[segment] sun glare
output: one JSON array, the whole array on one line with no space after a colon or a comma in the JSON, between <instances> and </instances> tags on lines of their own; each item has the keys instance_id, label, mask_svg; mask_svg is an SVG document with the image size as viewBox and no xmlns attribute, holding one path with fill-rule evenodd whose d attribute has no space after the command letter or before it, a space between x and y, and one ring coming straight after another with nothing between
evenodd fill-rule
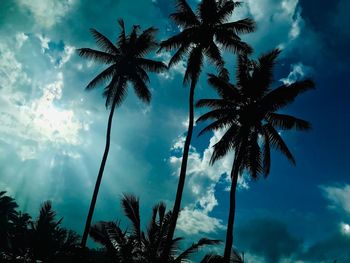
<instances>
[{"instance_id":1,"label":"sun glare","mask_svg":"<svg viewBox=\"0 0 350 263\"><path fill-rule=\"evenodd\" d=\"M350 236L350 225L345 223L343 223L341 224L342 230L342 232L345 234L349 234Z\"/></svg>"}]
</instances>

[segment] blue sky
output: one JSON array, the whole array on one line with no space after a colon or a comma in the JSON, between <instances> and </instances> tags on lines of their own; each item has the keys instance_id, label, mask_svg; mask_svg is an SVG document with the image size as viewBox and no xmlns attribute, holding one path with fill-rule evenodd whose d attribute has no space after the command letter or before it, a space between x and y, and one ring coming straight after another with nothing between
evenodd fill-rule
<instances>
[{"instance_id":1,"label":"blue sky","mask_svg":"<svg viewBox=\"0 0 350 263\"><path fill-rule=\"evenodd\" d=\"M164 39L178 30L167 18L174 8L171 0L137 0L133 1L113 0L88 1L76 0L1 0L0 8L0 189L16 197L22 209L35 215L41 202L51 199L59 215L63 215L65 225L81 233L104 146L106 124L108 116L100 90L85 92L84 87L104 66L80 59L75 52L75 48L86 47L97 48L88 29L93 27L112 39L116 38L118 31L116 20L123 17L129 29L135 23L145 28L153 25L159 28L158 39ZM329 262L337 257L339 262L350 262L350 235L348 227L350 220L349 127L350 82L348 77L350 58L350 34L348 13L350 2L346 0L327 1L305 0L245 0L243 6L234 13L232 20L251 16L257 21L258 32L243 37L255 49L255 56L279 46L283 50L275 71L276 86L280 81L293 81L310 76L316 81L317 89L303 95L284 112L312 121L313 129L307 133L288 132L282 134L297 159L297 166L293 167L279 154L273 154L271 175L266 179L251 181L243 176L237 198L236 245L239 250L245 251L249 262ZM115 112L111 148L93 221L122 218L119 204L120 195L126 191L141 197L142 220L147 221L151 206L162 199L170 208L175 195L183 138L186 129L188 88L182 86L184 63L180 63L167 73L151 76L152 103L148 106L138 101L131 89L126 102ZM212 146L222 133L218 132L193 140L188 166L188 176L183 203L183 211L178 224L178 233L190 241L204 236L224 239L228 204L227 177L232 161L232 155L210 167L208 163ZM196 99L215 96L203 75L196 91ZM236 57L226 53L225 58L232 74ZM151 56L167 62L170 54L163 53ZM213 68L206 66L204 72L214 72ZM200 130L200 126L195 128L195 133Z\"/></svg>"}]
</instances>

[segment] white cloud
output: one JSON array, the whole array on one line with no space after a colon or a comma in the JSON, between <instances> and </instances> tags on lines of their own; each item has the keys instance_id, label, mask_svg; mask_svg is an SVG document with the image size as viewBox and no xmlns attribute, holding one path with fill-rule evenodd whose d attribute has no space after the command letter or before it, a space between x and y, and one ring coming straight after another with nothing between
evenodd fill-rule
<instances>
[{"instance_id":1,"label":"white cloud","mask_svg":"<svg viewBox=\"0 0 350 263\"><path fill-rule=\"evenodd\" d=\"M46 147L55 147L61 145L76 145L80 143L79 136L79 132L84 129L88 128L88 123L78 120L75 113L70 109L63 109L60 105L64 84L64 78L63 73L54 69L47 75L56 76L47 80L29 78L25 67L17 58L10 46L24 41L28 41L28 37L20 32L15 39L8 39L0 43L0 54L3 59L0 60L0 85L1 89L0 102L2 106L0 110L0 140L12 145L22 160L34 159L38 157L38 153L43 151ZM42 37L41 47L46 46L48 42ZM66 52L69 57L70 50Z\"/></svg>"},{"instance_id":2,"label":"white cloud","mask_svg":"<svg viewBox=\"0 0 350 263\"><path fill-rule=\"evenodd\" d=\"M44 0L46 1L38 0L17 0L19 7L24 8L30 11L34 16L36 22L42 27L49 28L60 22L73 7L77 0Z\"/></svg>"},{"instance_id":3,"label":"white cloud","mask_svg":"<svg viewBox=\"0 0 350 263\"><path fill-rule=\"evenodd\" d=\"M211 233L215 233L219 230L225 229L225 227L219 219L208 216L206 213L199 209L193 209L186 207L183 211L182 209L179 219L177 223L177 228L187 234Z\"/></svg>"},{"instance_id":4,"label":"white cloud","mask_svg":"<svg viewBox=\"0 0 350 263\"><path fill-rule=\"evenodd\" d=\"M62 47L54 47L50 48L50 44L58 46L58 44L51 40L51 39L44 35L38 34L35 36L39 39L41 47L42 53L46 55L47 56L54 67L59 69L70 60L71 57L74 53L76 49L75 47L65 43L58 43L62 45L64 46Z\"/></svg>"},{"instance_id":5,"label":"white cloud","mask_svg":"<svg viewBox=\"0 0 350 263\"><path fill-rule=\"evenodd\" d=\"M18 85L28 84L32 81L24 71L22 65L17 59L14 52L9 47L9 46L4 43L0 43L0 58L1 56L0 65L0 88L7 89L12 88L15 84ZM15 94L12 95L16 96Z\"/></svg>"},{"instance_id":6,"label":"white cloud","mask_svg":"<svg viewBox=\"0 0 350 263\"><path fill-rule=\"evenodd\" d=\"M184 75L184 74L186 70L186 64L185 60L182 60L177 63L177 64L172 66L168 71L160 73L158 76L162 79L167 80L173 80L176 74ZM161 53L157 54L157 58L161 59L164 63L168 64L171 58L171 56L169 52L162 51Z\"/></svg>"},{"instance_id":7,"label":"white cloud","mask_svg":"<svg viewBox=\"0 0 350 263\"><path fill-rule=\"evenodd\" d=\"M191 146L187 168L187 187L189 187L190 193L192 200L183 210L180 214L178 228L187 234L212 233L225 228L220 219L210 216L210 214L218 204L218 202L215 196L215 188L224 175L225 179L226 187L228 191L230 187L230 176L234 153L229 154L211 166L209 163L213 152L213 145L220 139L223 134L223 131L216 131L211 139L210 138L209 146L204 150L202 156L195 148ZM171 149L173 153L169 160L172 166L176 169L174 173L177 177L179 173L182 159L182 154L185 137L180 135L174 143ZM239 188L247 189L249 187L245 177L241 176L239 180Z\"/></svg>"},{"instance_id":8,"label":"white cloud","mask_svg":"<svg viewBox=\"0 0 350 263\"><path fill-rule=\"evenodd\" d=\"M72 110L61 109L55 105L61 98L63 86L63 73L58 73L56 77L57 79L51 83L46 84L42 89L42 94L39 98L35 99L30 102L24 102L22 106L14 104L10 101L7 101L7 107L3 108L0 113L0 119L2 124L0 127L0 135L7 140L21 141L29 144L19 143L17 146L19 147L18 152L22 160L33 159L37 157L37 153L48 143L53 146L57 146L63 144L76 145L81 143L79 139L79 133L83 128L83 123L78 120ZM6 98L3 94L1 99L6 101Z\"/></svg>"},{"instance_id":9,"label":"white cloud","mask_svg":"<svg viewBox=\"0 0 350 263\"><path fill-rule=\"evenodd\" d=\"M292 64L291 67L291 71L287 77L280 80L281 81L286 85L289 85L307 76L312 70L310 67L306 66L301 63L296 63L298 64Z\"/></svg>"},{"instance_id":10,"label":"white cloud","mask_svg":"<svg viewBox=\"0 0 350 263\"><path fill-rule=\"evenodd\" d=\"M349 203L350 197L350 185L347 184L343 186L321 186L321 188L325 196L331 203L331 208L339 208L350 214L350 201Z\"/></svg>"},{"instance_id":11,"label":"white cloud","mask_svg":"<svg viewBox=\"0 0 350 263\"><path fill-rule=\"evenodd\" d=\"M16 37L16 42L17 42L16 44L17 48L21 48L23 44L27 41L28 37L27 35L22 32L20 32L16 34L15 39Z\"/></svg>"},{"instance_id":12,"label":"white cloud","mask_svg":"<svg viewBox=\"0 0 350 263\"><path fill-rule=\"evenodd\" d=\"M244 36L244 39L254 46L255 50L259 53L266 50L266 48L271 49L275 47L279 47L283 49L290 45L292 41L296 40L300 34L302 30L304 22L301 16L301 12L298 6L299 0L262 0L258 1L252 0L248 0L243 3L242 7L236 9L232 17L232 20L243 19L241 18L251 17L257 22L257 30L255 33Z\"/></svg>"},{"instance_id":13,"label":"white cloud","mask_svg":"<svg viewBox=\"0 0 350 263\"><path fill-rule=\"evenodd\" d=\"M210 165L210 159L213 153L213 145L218 142L225 132L221 130L222 131L215 131L212 137L209 141L209 146L204 150L202 155L197 152L196 148L192 147L191 148L188 159L187 173L189 178L207 178L213 182L218 182L223 175L227 175L226 176L229 181L229 176L231 172L233 161L234 153L232 152L226 155L225 157L214 163L214 165ZM182 153L182 148L185 140L185 136L179 136L173 145L171 149ZM179 171L182 159L182 156L177 156L173 155L170 159L171 164L177 169L176 174L179 174ZM246 181L244 177L240 177L239 182L239 186L243 188L248 188Z\"/></svg>"}]
</instances>

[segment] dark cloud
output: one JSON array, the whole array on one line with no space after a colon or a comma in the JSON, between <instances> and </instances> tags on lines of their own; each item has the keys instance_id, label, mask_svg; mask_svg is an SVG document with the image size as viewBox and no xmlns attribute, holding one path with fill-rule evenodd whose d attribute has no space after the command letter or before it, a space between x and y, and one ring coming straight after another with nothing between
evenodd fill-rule
<instances>
[{"instance_id":1,"label":"dark cloud","mask_svg":"<svg viewBox=\"0 0 350 263\"><path fill-rule=\"evenodd\" d=\"M300 247L301 241L295 237L289 232L286 224L278 220L267 218L262 218L253 220L244 225L237 230L237 234L236 243L239 249L249 253L263 257L268 262L277 262L284 257L288 257L298 251Z\"/></svg>"},{"instance_id":2,"label":"dark cloud","mask_svg":"<svg viewBox=\"0 0 350 263\"><path fill-rule=\"evenodd\" d=\"M345 234L337 233L327 239L314 244L304 253L300 257L299 259L314 262L332 262L336 260L337 263L343 263L350 262L350 234Z\"/></svg>"}]
</instances>

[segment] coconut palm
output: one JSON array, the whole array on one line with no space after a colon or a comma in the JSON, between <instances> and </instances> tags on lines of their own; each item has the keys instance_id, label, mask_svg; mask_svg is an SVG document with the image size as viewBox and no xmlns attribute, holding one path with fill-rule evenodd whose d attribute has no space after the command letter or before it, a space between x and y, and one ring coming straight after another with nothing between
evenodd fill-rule
<instances>
[{"instance_id":1,"label":"coconut palm","mask_svg":"<svg viewBox=\"0 0 350 263\"><path fill-rule=\"evenodd\" d=\"M78 241L80 238L74 231L68 230L60 226L63 218L56 220L56 212L52 209L52 205L50 201L47 201L42 204L38 218L33 222L31 222L31 227L29 231L29 247L30 251L33 255L36 260L48 261L58 257L61 257L69 253L78 245Z\"/></svg>"},{"instance_id":2,"label":"coconut palm","mask_svg":"<svg viewBox=\"0 0 350 263\"><path fill-rule=\"evenodd\" d=\"M173 218L169 229L168 242L168 249L175 230L176 224L180 209L183 190L185 181L188 156L193 131L194 113L194 91L202 69L205 57L219 69L217 70L224 72L224 63L219 45L225 49L236 53L241 52L250 52L251 48L244 42L240 40L239 34L253 32L255 29L255 23L250 19L245 19L233 22L228 22L235 8L240 6L241 2L236 2L229 0L204 0L200 2L196 11L193 11L186 0L177 0L176 12L169 16L181 29L177 35L173 36L166 40L161 42L159 52L164 49L168 51L172 50L176 50L169 63L169 67L179 62L187 56L187 65L184 77L184 83L190 83L189 108L189 120L188 129L183 151L183 155L176 197L173 209Z\"/></svg>"},{"instance_id":3,"label":"coconut palm","mask_svg":"<svg viewBox=\"0 0 350 263\"><path fill-rule=\"evenodd\" d=\"M142 231L141 226L139 207L139 199L131 195L124 195L121 202L125 214L131 222L130 230L122 230L119 223L109 222L99 222L91 228L90 234L93 239L104 246L107 254L114 262L127 263L141 262L150 263L175 263L188 262L189 257L199 249L204 246L218 244L219 241L204 238L193 244L183 252L179 252L179 244L182 238L176 238L172 240L170 252L168 258L163 258L162 254L165 247L165 243L167 239L168 229L171 218L171 211L166 212L166 207L164 203L159 203L153 207L152 216L151 220L147 227L146 231Z\"/></svg>"},{"instance_id":4,"label":"coconut palm","mask_svg":"<svg viewBox=\"0 0 350 263\"><path fill-rule=\"evenodd\" d=\"M117 21L121 31L115 44L114 44L106 37L95 29L91 29L92 34L102 51L88 48L82 48L78 50L80 56L105 64L109 66L99 74L87 85L86 89L89 90L93 89L100 84L107 83L105 88L103 94L106 99L106 107L110 107L110 112L108 122L105 149L98 174L86 223L82 240L82 246L85 247L86 243L101 181L110 146L110 136L114 109L120 105L126 97L128 84L132 85L137 96L144 102L149 103L151 99L151 93L148 86L150 80L147 72L161 72L167 69L166 65L160 62L145 58L148 53L157 48L157 44L155 37L156 29L152 27L140 32L140 26L133 26L130 34L126 35L124 23L121 19Z\"/></svg>"},{"instance_id":5,"label":"coconut palm","mask_svg":"<svg viewBox=\"0 0 350 263\"><path fill-rule=\"evenodd\" d=\"M197 102L197 107L211 107L211 111L201 116L197 121L205 121L210 119L215 120L202 130L200 134L206 132L225 128L225 132L221 139L213 146L214 150L211 159L211 164L223 157L231 150L235 151L231 175L230 207L228 221L224 257L224 262L228 262L233 242L233 230L235 211L235 196L238 177L245 169L254 180L261 175L268 176L270 169L270 149L273 148L279 151L295 165L295 159L277 130L289 130L294 129L304 131L310 129L310 122L277 112L295 100L298 95L314 87L314 83L309 79L295 82L291 84L284 84L274 89L270 88L273 83L273 69L277 58L280 53L280 49L276 49L259 57L257 61L250 60L247 55L239 55L236 78L236 85L230 83L228 78L209 74L208 81L216 90L221 98L215 99L202 99Z\"/></svg>"},{"instance_id":6,"label":"coconut palm","mask_svg":"<svg viewBox=\"0 0 350 263\"><path fill-rule=\"evenodd\" d=\"M202 259L200 263L224 263L224 257L219 255L212 254L208 254ZM234 250L232 250L231 255L229 262L230 263L243 263L245 262L244 257L244 253L241 254Z\"/></svg>"},{"instance_id":7,"label":"coconut palm","mask_svg":"<svg viewBox=\"0 0 350 263\"><path fill-rule=\"evenodd\" d=\"M8 196L7 196L5 191L1 191L0 194L0 247L1 249L5 249L9 248L10 243L10 236L13 229L13 224L17 216L17 212L16 209L18 206L16 202L12 197Z\"/></svg>"}]
</instances>

